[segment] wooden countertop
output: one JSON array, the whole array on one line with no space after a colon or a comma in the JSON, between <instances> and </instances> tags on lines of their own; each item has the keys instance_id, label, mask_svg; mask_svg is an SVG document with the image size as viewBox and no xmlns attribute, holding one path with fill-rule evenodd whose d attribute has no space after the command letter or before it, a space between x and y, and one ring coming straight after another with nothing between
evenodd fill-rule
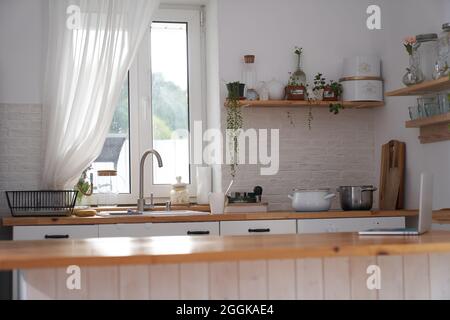
<instances>
[{"instance_id":1,"label":"wooden countertop","mask_svg":"<svg viewBox=\"0 0 450 320\"><path fill-rule=\"evenodd\" d=\"M426 253L450 252L450 231L432 231L421 236L360 236L355 233L344 233L288 235L242 236L188 236L166 237L130 238L109 238L78 240L5 241L0 241L0 270L64 267L69 265L90 266L125 265L171 263L272 259L290 259L320 257L353 256L398 255Z\"/></svg>"},{"instance_id":2,"label":"wooden countertop","mask_svg":"<svg viewBox=\"0 0 450 320\"><path fill-rule=\"evenodd\" d=\"M213 215L209 214L207 215L203 214L191 216L162 216L158 217L152 216L112 216L78 217L74 216L68 217L25 217L21 218L13 217L6 217L2 219L3 226L28 226L51 225L81 225L104 224L141 223L156 223L179 222L196 222L219 221L234 221L257 220L305 219L347 218L391 217L413 216L418 214L418 210L399 210L385 211L373 210L371 211L338 211L316 212L275 211L263 213L230 213Z\"/></svg>"}]
</instances>

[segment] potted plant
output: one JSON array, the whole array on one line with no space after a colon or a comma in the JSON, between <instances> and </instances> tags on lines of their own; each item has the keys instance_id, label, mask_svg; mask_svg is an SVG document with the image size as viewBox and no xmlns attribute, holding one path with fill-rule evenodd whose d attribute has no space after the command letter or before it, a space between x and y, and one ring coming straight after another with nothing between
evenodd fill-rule
<instances>
[{"instance_id":1,"label":"potted plant","mask_svg":"<svg viewBox=\"0 0 450 320\"><path fill-rule=\"evenodd\" d=\"M241 86L240 82L232 82L227 84L228 96L226 101L227 113L227 127L226 127L228 138L230 154L230 173L233 179L235 178L238 164L239 138L239 135L243 126L243 121L241 109L241 105L239 101L240 97L240 90Z\"/></svg>"},{"instance_id":2,"label":"potted plant","mask_svg":"<svg viewBox=\"0 0 450 320\"><path fill-rule=\"evenodd\" d=\"M285 88L285 95L287 100L305 100L306 94L306 88L304 84L300 82L299 82L298 78L291 73L288 74L290 74L290 78L289 79L288 84Z\"/></svg>"},{"instance_id":3,"label":"potted plant","mask_svg":"<svg viewBox=\"0 0 450 320\"><path fill-rule=\"evenodd\" d=\"M326 82L326 79L324 78L322 73L317 73L315 77L314 78L313 83L314 85L312 91L314 96L314 100L322 101L323 99L324 90Z\"/></svg>"},{"instance_id":4,"label":"potted plant","mask_svg":"<svg viewBox=\"0 0 450 320\"><path fill-rule=\"evenodd\" d=\"M343 92L343 88L341 83L331 80L329 84L326 87L324 93L324 100L327 101L339 101L341 98ZM342 104L339 102L335 102L337 103L331 103L329 106L329 111L335 114L338 114L340 110L344 108Z\"/></svg>"},{"instance_id":5,"label":"potted plant","mask_svg":"<svg viewBox=\"0 0 450 320\"><path fill-rule=\"evenodd\" d=\"M342 94L342 86L340 83L333 80L330 80L328 84L325 85L323 95L323 100L326 101L335 101L339 100L339 99Z\"/></svg>"}]
</instances>

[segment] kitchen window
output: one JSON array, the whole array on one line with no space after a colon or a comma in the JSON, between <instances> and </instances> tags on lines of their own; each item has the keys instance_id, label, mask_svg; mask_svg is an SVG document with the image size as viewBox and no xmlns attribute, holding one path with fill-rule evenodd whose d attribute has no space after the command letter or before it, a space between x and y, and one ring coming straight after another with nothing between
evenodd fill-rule
<instances>
[{"instance_id":1,"label":"kitchen window","mask_svg":"<svg viewBox=\"0 0 450 320\"><path fill-rule=\"evenodd\" d=\"M201 121L205 114L204 107L203 32L200 24L201 8L196 9L160 9L144 37L141 48L129 72L129 76L124 86L111 128L100 157L92 165L95 177L97 170L116 169L119 193L117 203L132 204L138 199L139 179L139 164L142 153L148 149L155 149L161 154L164 166L159 169L154 158L149 157L146 162L144 188L146 197L152 192L156 197L168 197L172 184L176 182L176 177L181 176L184 183L189 183L188 189L191 195L195 195L195 172L192 166L192 147L188 132L193 126L194 121ZM98 197L94 195L92 203L98 202Z\"/></svg>"}]
</instances>

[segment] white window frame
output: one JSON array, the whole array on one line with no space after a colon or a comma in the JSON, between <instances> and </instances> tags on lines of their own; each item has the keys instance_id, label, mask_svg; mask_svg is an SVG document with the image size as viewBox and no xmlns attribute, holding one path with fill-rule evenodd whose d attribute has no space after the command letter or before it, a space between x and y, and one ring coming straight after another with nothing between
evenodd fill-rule
<instances>
[{"instance_id":1,"label":"white window frame","mask_svg":"<svg viewBox=\"0 0 450 320\"><path fill-rule=\"evenodd\" d=\"M139 166L141 155L148 149L152 149L152 120L151 81L152 77L151 66L151 27L149 26L136 57L129 71L129 92L130 112L129 116L130 128L130 194L118 194L117 204L135 204L139 196ZM206 120L205 99L205 72L204 31L201 24L202 7L191 7L187 8L160 8L152 21L159 22L187 22L188 28L189 108L189 129L193 128L194 121L201 121L204 125ZM153 165L154 157L150 155L147 159L145 167L144 184L144 197L149 197L152 192L155 198L163 199L168 198L172 185L153 185ZM195 167L193 163L193 144L190 140L190 174L191 182L188 186L188 190L191 197L196 196L196 186ZM90 204L95 204L98 198L93 194Z\"/></svg>"}]
</instances>

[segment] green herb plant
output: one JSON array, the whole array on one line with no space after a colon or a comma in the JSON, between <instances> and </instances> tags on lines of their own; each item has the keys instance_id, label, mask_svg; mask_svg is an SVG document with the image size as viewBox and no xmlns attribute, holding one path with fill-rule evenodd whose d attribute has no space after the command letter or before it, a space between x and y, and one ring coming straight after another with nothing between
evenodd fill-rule
<instances>
[{"instance_id":1,"label":"green herb plant","mask_svg":"<svg viewBox=\"0 0 450 320\"><path fill-rule=\"evenodd\" d=\"M241 106L239 100L239 92L240 82L232 82L227 84L228 93L228 97L226 102L227 112L227 118L226 120L227 124L226 128L228 137L231 163L230 164L230 173L233 180L236 176L238 164L239 142L239 136L241 132L243 125L243 120Z\"/></svg>"}]
</instances>

